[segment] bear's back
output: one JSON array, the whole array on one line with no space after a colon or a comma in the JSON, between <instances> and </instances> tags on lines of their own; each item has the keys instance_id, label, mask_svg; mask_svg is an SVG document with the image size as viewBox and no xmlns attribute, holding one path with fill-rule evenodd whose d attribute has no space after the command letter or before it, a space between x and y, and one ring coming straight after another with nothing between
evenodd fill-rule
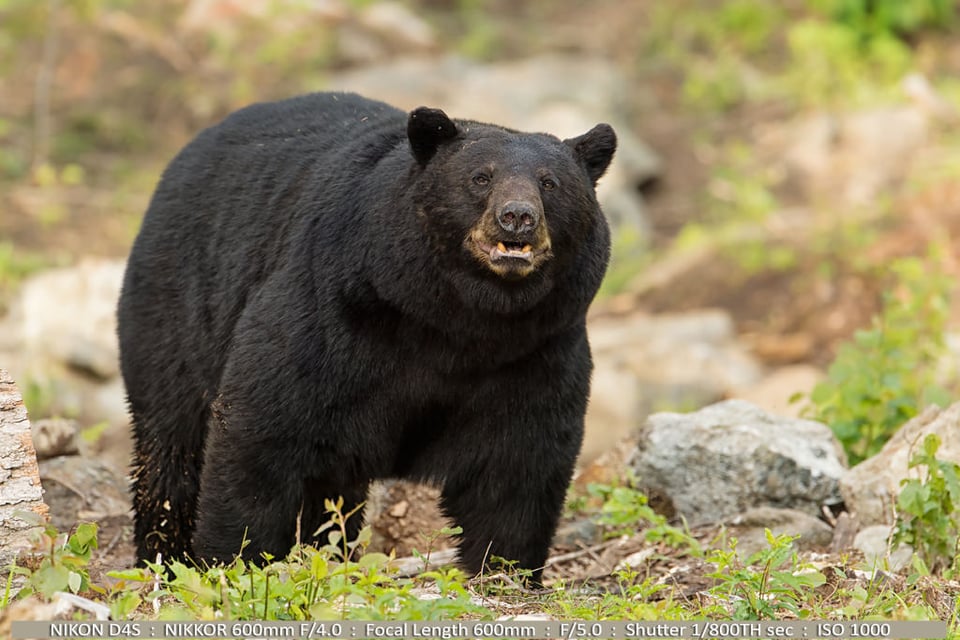
<instances>
[{"instance_id":1,"label":"bear's back","mask_svg":"<svg viewBox=\"0 0 960 640\"><path fill-rule=\"evenodd\" d=\"M178 154L165 171L147 211L128 263L119 311L119 332L125 348L123 369L143 371L183 366L169 363L150 345L167 344L169 353L192 363L185 368L201 376L197 385L212 394L224 363L223 354L232 337L234 325L254 292L288 260L309 218L333 212L321 199L336 200L352 176L364 174L353 165L375 162L404 139L406 114L383 103L348 94L311 94L276 102L254 104L231 114L220 123L203 131ZM320 239L334 245L339 227L331 224ZM128 374L128 388L139 384ZM344 152L352 147L362 153Z\"/></svg>"},{"instance_id":2,"label":"bear's back","mask_svg":"<svg viewBox=\"0 0 960 640\"><path fill-rule=\"evenodd\" d=\"M406 114L392 106L351 93L314 93L274 102L256 103L232 113L219 124L209 128L198 136L198 142L206 136L213 136L220 145L269 144L275 141L305 140L315 145L332 144L344 144L363 136L367 132L388 126L402 133Z\"/></svg>"}]
</instances>

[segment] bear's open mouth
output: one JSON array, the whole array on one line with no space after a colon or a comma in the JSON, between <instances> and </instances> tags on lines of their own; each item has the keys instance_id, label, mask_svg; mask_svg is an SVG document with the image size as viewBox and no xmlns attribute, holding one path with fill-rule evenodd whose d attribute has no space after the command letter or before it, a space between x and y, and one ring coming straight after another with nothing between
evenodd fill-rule
<instances>
[{"instance_id":1,"label":"bear's open mouth","mask_svg":"<svg viewBox=\"0 0 960 640\"><path fill-rule=\"evenodd\" d=\"M481 228L475 228L464 242L464 248L477 260L498 275L510 279L521 278L531 274L552 257L551 242L543 229L536 237L504 238L486 234Z\"/></svg>"},{"instance_id":2,"label":"bear's open mouth","mask_svg":"<svg viewBox=\"0 0 960 640\"><path fill-rule=\"evenodd\" d=\"M499 241L496 246L483 246L482 249L487 252L490 257L491 262L496 262L504 260L522 260L529 263L533 261L533 249L531 245L526 243Z\"/></svg>"}]
</instances>

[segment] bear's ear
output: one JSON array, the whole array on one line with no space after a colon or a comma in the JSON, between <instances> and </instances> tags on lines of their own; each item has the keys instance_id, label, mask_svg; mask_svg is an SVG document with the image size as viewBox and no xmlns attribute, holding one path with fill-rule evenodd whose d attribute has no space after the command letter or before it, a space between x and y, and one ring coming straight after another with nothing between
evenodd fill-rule
<instances>
[{"instance_id":1,"label":"bear's ear","mask_svg":"<svg viewBox=\"0 0 960 640\"><path fill-rule=\"evenodd\" d=\"M611 126L607 124L599 124L581 136L565 140L564 143L572 148L576 156L583 164L594 186L607 169L613 157L617 144L616 134Z\"/></svg>"},{"instance_id":2,"label":"bear's ear","mask_svg":"<svg viewBox=\"0 0 960 640\"><path fill-rule=\"evenodd\" d=\"M413 156L422 167L431 159L441 144L455 137L458 132L455 124L442 110L423 107L419 107L411 112L408 120L407 133Z\"/></svg>"}]
</instances>

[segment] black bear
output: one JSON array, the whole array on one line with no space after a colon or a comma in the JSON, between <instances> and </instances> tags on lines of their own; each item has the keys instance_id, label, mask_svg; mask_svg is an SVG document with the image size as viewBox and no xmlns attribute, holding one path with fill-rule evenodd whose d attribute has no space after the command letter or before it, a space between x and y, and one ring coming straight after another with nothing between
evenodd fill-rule
<instances>
[{"instance_id":1,"label":"black bear","mask_svg":"<svg viewBox=\"0 0 960 640\"><path fill-rule=\"evenodd\" d=\"M604 275L609 255L609 230L593 191L616 151L616 135L606 123L567 141L466 120L452 120L441 110L422 107L409 113L349 93L320 93L246 107L201 133L176 156L159 181L129 258L118 309L121 363L133 421L135 451L132 472L138 558L229 560L242 549L244 558L283 557L297 541L314 542L313 534L328 518L323 499L344 497L346 510L364 501L370 480L397 476L441 487L443 511L463 529L458 545L461 564L474 573L493 555L516 561L539 579L580 447L592 365L585 327L585 313Z\"/></svg>"}]
</instances>

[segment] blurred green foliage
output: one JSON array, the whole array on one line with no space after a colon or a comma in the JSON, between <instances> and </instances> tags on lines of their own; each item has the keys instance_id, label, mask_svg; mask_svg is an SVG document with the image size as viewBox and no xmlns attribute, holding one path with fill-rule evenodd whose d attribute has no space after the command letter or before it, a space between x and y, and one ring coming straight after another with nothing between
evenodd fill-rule
<instances>
[{"instance_id":1,"label":"blurred green foliage","mask_svg":"<svg viewBox=\"0 0 960 640\"><path fill-rule=\"evenodd\" d=\"M957 8L955 0L808 0L811 7L858 34L862 40L893 35L898 36L910 36L925 28L938 28L945 29L955 25Z\"/></svg>"},{"instance_id":2,"label":"blurred green foliage","mask_svg":"<svg viewBox=\"0 0 960 640\"><path fill-rule=\"evenodd\" d=\"M852 341L841 346L826 378L813 389L806 415L830 426L846 451L851 466L877 453L893 433L929 403L947 403L949 395L940 384L943 372L938 369L946 352L945 333L949 312L949 294L953 280L936 268L943 255L935 250L929 258L909 257L896 260L889 267L896 280L885 295L883 311L874 318L870 328L857 331Z\"/></svg>"},{"instance_id":3,"label":"blurred green foliage","mask_svg":"<svg viewBox=\"0 0 960 640\"><path fill-rule=\"evenodd\" d=\"M642 52L644 58L668 61L683 71L683 96L687 104L709 112L724 111L746 100L764 95L765 87L755 68L754 60L762 58L769 52L776 33L783 28L787 15L779 3L749 0L729 0L706 6L701 3L689 6L679 3L657 3L653 8L647 45Z\"/></svg>"},{"instance_id":4,"label":"blurred green foliage","mask_svg":"<svg viewBox=\"0 0 960 640\"><path fill-rule=\"evenodd\" d=\"M886 33L864 41L855 30L842 24L812 20L801 20L789 29L787 36L791 62L782 77L782 93L794 96L802 104L815 105L864 104L884 96L888 97L898 90L898 83L910 69L913 63L912 53L904 42Z\"/></svg>"},{"instance_id":5,"label":"blurred green foliage","mask_svg":"<svg viewBox=\"0 0 960 640\"><path fill-rule=\"evenodd\" d=\"M776 98L804 106L818 105L861 104L892 95L895 86L915 63L911 41L925 29L947 30L957 25L955 3L950 0L808 0L806 10L789 9L781 3L749 0L728 0L714 4L657 3L652 12L650 35L643 56L669 60L683 72L683 95L688 105L709 113L723 112L751 100Z\"/></svg>"},{"instance_id":6,"label":"blurred green foliage","mask_svg":"<svg viewBox=\"0 0 960 640\"><path fill-rule=\"evenodd\" d=\"M11 241L0 241L0 316L5 312L11 295L17 288L24 278L50 265L50 260L39 253L18 250Z\"/></svg>"},{"instance_id":7,"label":"blurred green foliage","mask_svg":"<svg viewBox=\"0 0 960 640\"><path fill-rule=\"evenodd\" d=\"M458 38L456 47L459 53L470 58L480 60L488 60L494 58L502 42L501 32L496 21L493 20L483 0L457 0L456 5L458 14L463 31L462 35Z\"/></svg>"}]
</instances>

